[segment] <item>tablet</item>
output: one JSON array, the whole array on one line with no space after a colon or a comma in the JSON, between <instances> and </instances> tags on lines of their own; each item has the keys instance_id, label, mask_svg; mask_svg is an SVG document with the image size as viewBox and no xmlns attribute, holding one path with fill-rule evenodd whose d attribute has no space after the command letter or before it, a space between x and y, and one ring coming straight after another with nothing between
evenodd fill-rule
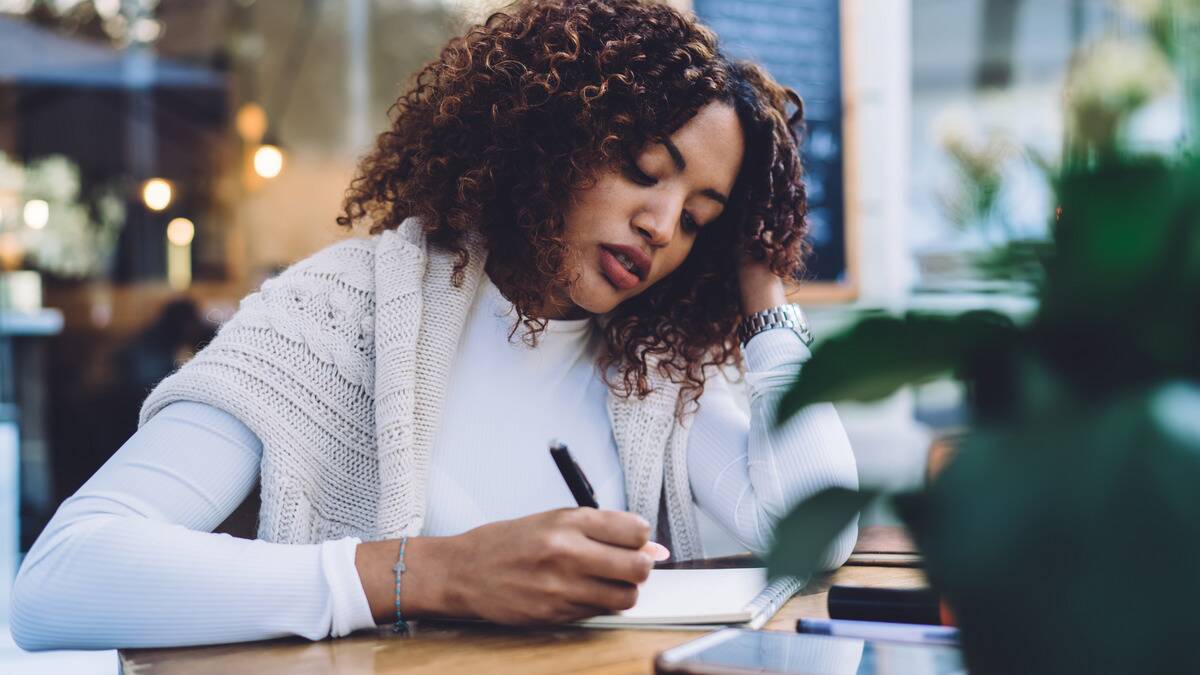
<instances>
[{"instance_id":1,"label":"tablet","mask_svg":"<svg viewBox=\"0 0 1200 675\"><path fill-rule=\"evenodd\" d=\"M660 653L655 660L655 672L660 674L735 675L772 673L814 675L889 675L899 673L907 675L966 675L966 670L958 647L854 639L782 632L723 629Z\"/></svg>"}]
</instances>

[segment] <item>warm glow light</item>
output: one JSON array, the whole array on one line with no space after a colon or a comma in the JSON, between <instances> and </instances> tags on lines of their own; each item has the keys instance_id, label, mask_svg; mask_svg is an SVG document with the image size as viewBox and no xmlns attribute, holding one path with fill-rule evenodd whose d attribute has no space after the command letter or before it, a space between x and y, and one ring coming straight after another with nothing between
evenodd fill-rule
<instances>
[{"instance_id":1,"label":"warm glow light","mask_svg":"<svg viewBox=\"0 0 1200 675\"><path fill-rule=\"evenodd\" d=\"M170 204L173 197L173 192L171 184L167 181L161 178L153 178L146 181L143 187L143 200L147 207L155 211L161 211L167 208Z\"/></svg>"},{"instance_id":2,"label":"warm glow light","mask_svg":"<svg viewBox=\"0 0 1200 675\"><path fill-rule=\"evenodd\" d=\"M284 160L284 156L279 147L272 145L262 145L256 150L253 161L254 167L257 174L264 178L273 178L279 175L283 167Z\"/></svg>"},{"instance_id":3,"label":"warm glow light","mask_svg":"<svg viewBox=\"0 0 1200 675\"><path fill-rule=\"evenodd\" d=\"M15 270L19 269L23 260L25 252L25 248L18 234L12 231L0 233L0 270Z\"/></svg>"},{"instance_id":4,"label":"warm glow light","mask_svg":"<svg viewBox=\"0 0 1200 675\"><path fill-rule=\"evenodd\" d=\"M172 220L167 224L166 234L169 241L176 246L187 246L192 242L195 232L195 227L192 221L186 218L179 217Z\"/></svg>"},{"instance_id":5,"label":"warm glow light","mask_svg":"<svg viewBox=\"0 0 1200 675\"><path fill-rule=\"evenodd\" d=\"M235 120L236 129L243 140L249 143L257 143L261 141L266 131L268 121L266 113L262 106L254 102L248 102L239 108Z\"/></svg>"},{"instance_id":6,"label":"warm glow light","mask_svg":"<svg viewBox=\"0 0 1200 675\"><path fill-rule=\"evenodd\" d=\"M42 229L49 223L49 205L46 201L38 199L29 200L24 206L23 215L26 224L33 229Z\"/></svg>"},{"instance_id":7,"label":"warm glow light","mask_svg":"<svg viewBox=\"0 0 1200 675\"><path fill-rule=\"evenodd\" d=\"M167 260L167 273L168 285L177 290L184 290L190 285L192 278L191 255L191 246L195 232L195 226L188 218L178 217L171 220L167 225L166 234L168 242L166 246Z\"/></svg>"}]
</instances>

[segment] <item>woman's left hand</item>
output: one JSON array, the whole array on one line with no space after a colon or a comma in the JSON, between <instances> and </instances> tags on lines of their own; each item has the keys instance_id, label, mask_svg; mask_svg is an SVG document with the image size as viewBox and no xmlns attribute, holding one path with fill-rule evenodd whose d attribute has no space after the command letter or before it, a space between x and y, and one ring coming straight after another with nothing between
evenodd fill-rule
<instances>
[{"instance_id":1,"label":"woman's left hand","mask_svg":"<svg viewBox=\"0 0 1200 675\"><path fill-rule=\"evenodd\" d=\"M782 305L787 303L786 293L782 280L770 270L766 261L756 261L744 248L739 252L738 273L739 286L742 298L743 311L747 315Z\"/></svg>"}]
</instances>

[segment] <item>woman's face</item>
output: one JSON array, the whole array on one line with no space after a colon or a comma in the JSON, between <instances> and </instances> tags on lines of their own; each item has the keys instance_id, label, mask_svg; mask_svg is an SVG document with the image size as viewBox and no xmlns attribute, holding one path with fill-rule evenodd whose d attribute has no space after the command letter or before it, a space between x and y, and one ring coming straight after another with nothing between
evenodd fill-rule
<instances>
[{"instance_id":1,"label":"woman's face","mask_svg":"<svg viewBox=\"0 0 1200 675\"><path fill-rule=\"evenodd\" d=\"M726 103L709 103L664 143L653 142L644 147L628 171L608 170L599 175L595 184L574 194L565 217L565 238L575 278L567 290L557 293L556 306L547 308L547 318L565 318L608 312L627 299L640 294L680 266L690 252L699 231L714 221L723 211L738 174L744 153L743 134L735 110Z\"/></svg>"}]
</instances>

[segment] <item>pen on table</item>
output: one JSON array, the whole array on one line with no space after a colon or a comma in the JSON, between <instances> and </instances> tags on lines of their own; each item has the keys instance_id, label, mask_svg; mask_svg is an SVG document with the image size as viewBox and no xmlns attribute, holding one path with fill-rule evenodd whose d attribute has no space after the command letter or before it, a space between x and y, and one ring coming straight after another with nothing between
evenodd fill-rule
<instances>
[{"instance_id":1,"label":"pen on table","mask_svg":"<svg viewBox=\"0 0 1200 675\"><path fill-rule=\"evenodd\" d=\"M599 508L591 483L586 477L581 468L573 459L566 445L553 439L549 445L549 451L559 471L577 503L581 507ZM652 558L657 561L665 560L669 555L669 550L653 541L646 544L653 550L649 552Z\"/></svg>"},{"instance_id":2,"label":"pen on table","mask_svg":"<svg viewBox=\"0 0 1200 675\"><path fill-rule=\"evenodd\" d=\"M929 644L958 645L958 630L952 627L929 625L865 621L818 619L800 618L797 622L795 632L861 639Z\"/></svg>"}]
</instances>

